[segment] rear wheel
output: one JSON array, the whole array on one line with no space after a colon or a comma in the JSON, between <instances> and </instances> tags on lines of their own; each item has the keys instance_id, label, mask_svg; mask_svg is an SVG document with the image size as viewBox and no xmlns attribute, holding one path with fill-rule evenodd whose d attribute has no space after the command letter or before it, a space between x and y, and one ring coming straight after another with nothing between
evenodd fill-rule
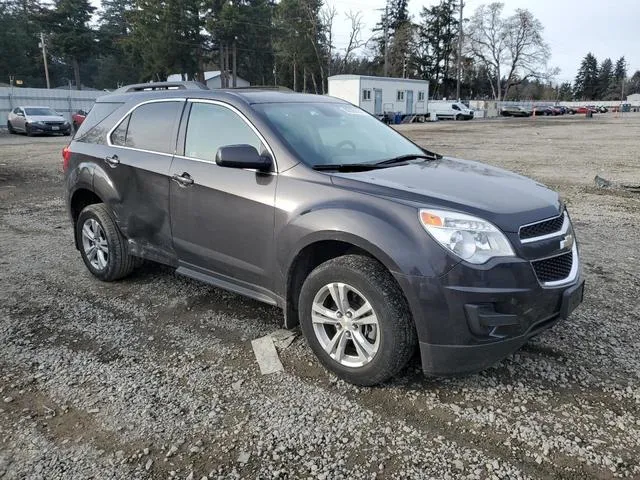
<instances>
[{"instance_id":1,"label":"rear wheel","mask_svg":"<svg viewBox=\"0 0 640 480\"><path fill-rule=\"evenodd\" d=\"M341 378L356 385L369 386L384 382L402 370L414 352L417 341L410 313L403 295L390 273L376 260L360 255L345 255L325 262L312 271L303 284L299 300L300 317L302 330L311 348L324 366Z\"/></svg>"},{"instance_id":2,"label":"rear wheel","mask_svg":"<svg viewBox=\"0 0 640 480\"><path fill-rule=\"evenodd\" d=\"M130 274L139 262L136 258L128 254L126 241L118 229L114 219L104 204L93 204L84 208L78 217L76 228L77 244L79 245L82 258L89 271L98 278L104 281L113 281L124 277Z\"/></svg>"}]
</instances>

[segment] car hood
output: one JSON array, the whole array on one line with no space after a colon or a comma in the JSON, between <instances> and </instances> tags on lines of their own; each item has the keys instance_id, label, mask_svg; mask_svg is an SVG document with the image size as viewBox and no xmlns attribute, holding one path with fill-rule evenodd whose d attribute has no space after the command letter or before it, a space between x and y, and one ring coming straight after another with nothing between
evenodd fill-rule
<instances>
[{"instance_id":1,"label":"car hood","mask_svg":"<svg viewBox=\"0 0 640 480\"><path fill-rule=\"evenodd\" d=\"M57 115L28 115L26 119L30 122L48 122L46 121L55 122L62 122L66 121L64 117Z\"/></svg>"},{"instance_id":2,"label":"car hood","mask_svg":"<svg viewBox=\"0 0 640 480\"><path fill-rule=\"evenodd\" d=\"M479 216L493 223L504 231L517 232L520 226L558 215L563 207L558 194L547 187L535 181L508 171L481 163L451 158L443 158L439 160L415 162L388 168L352 173L332 173L332 181L337 186L366 193L389 198L419 207L445 208Z\"/></svg>"}]
</instances>

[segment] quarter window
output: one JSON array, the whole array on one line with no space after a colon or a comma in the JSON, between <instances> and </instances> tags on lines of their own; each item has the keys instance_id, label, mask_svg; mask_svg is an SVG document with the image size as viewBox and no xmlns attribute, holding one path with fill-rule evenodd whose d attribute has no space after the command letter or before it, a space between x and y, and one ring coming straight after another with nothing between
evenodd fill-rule
<instances>
[{"instance_id":1,"label":"quarter window","mask_svg":"<svg viewBox=\"0 0 640 480\"><path fill-rule=\"evenodd\" d=\"M397 101L404 101L404 98L405 92L400 90L398 91L397 92Z\"/></svg>"},{"instance_id":2,"label":"quarter window","mask_svg":"<svg viewBox=\"0 0 640 480\"><path fill-rule=\"evenodd\" d=\"M362 100L365 101L370 101L371 99L371 89L363 89L362 92Z\"/></svg>"},{"instance_id":3,"label":"quarter window","mask_svg":"<svg viewBox=\"0 0 640 480\"><path fill-rule=\"evenodd\" d=\"M124 146L144 150L163 153L173 153L175 149L175 144L173 132L176 119L180 111L181 103L177 101L146 103L135 109L128 118L123 121L113 133L111 140L113 144L122 145L122 135L124 131Z\"/></svg>"},{"instance_id":4,"label":"quarter window","mask_svg":"<svg viewBox=\"0 0 640 480\"><path fill-rule=\"evenodd\" d=\"M126 137L128 125L129 125L130 115L126 115L128 116L124 119L123 119L116 129L112 132L111 137L111 144L118 146L126 146Z\"/></svg>"},{"instance_id":5,"label":"quarter window","mask_svg":"<svg viewBox=\"0 0 640 480\"><path fill-rule=\"evenodd\" d=\"M259 153L263 153L263 148L260 138L242 118L230 109L219 105L195 102L192 105L187 128L185 143L185 156L204 160L215 161L215 157L219 147L244 144L253 146Z\"/></svg>"}]
</instances>

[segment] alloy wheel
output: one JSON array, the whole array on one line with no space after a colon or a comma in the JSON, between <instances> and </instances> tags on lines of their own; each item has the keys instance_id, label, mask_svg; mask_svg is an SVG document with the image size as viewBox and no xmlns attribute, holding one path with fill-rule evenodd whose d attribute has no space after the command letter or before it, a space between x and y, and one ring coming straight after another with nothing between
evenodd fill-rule
<instances>
[{"instance_id":1,"label":"alloy wheel","mask_svg":"<svg viewBox=\"0 0 640 480\"><path fill-rule=\"evenodd\" d=\"M378 351L380 344L380 330L377 315L370 303L363 294L353 287L345 283L333 282L322 287L314 297L311 314L314 333L321 346L333 360L344 366L355 368L364 366L371 362Z\"/></svg>"},{"instance_id":2,"label":"alloy wheel","mask_svg":"<svg viewBox=\"0 0 640 480\"><path fill-rule=\"evenodd\" d=\"M100 271L107 267L109 259L109 252L108 243L103 229L99 222L93 218L89 218L84 223L82 229L82 241L84 253L91 266Z\"/></svg>"}]
</instances>

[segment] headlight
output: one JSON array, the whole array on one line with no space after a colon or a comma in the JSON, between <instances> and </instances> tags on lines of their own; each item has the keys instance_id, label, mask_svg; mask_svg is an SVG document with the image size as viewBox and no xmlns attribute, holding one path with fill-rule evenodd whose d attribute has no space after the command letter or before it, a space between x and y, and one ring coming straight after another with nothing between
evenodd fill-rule
<instances>
[{"instance_id":1,"label":"headlight","mask_svg":"<svg viewBox=\"0 0 640 480\"><path fill-rule=\"evenodd\" d=\"M492 224L480 218L465 214L441 210L421 209L419 213L419 218L426 231L440 244L460 258L470 263L481 264L495 257L504 257L515 256L510 243L503 233Z\"/></svg>"}]
</instances>

